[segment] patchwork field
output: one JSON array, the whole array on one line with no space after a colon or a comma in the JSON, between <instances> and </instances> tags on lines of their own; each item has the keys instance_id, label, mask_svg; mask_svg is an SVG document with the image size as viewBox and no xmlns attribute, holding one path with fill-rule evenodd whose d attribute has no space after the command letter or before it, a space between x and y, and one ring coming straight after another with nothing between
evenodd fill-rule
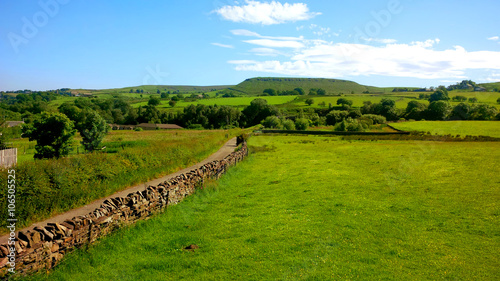
<instances>
[{"instance_id":1,"label":"patchwork field","mask_svg":"<svg viewBox=\"0 0 500 281\"><path fill-rule=\"evenodd\" d=\"M461 143L382 141L342 141L334 137L255 136L249 142L253 152L246 161L233 168L217 183L212 183L178 205L169 208L165 214L117 232L94 245L68 256L50 275L38 274L28 280L260 280L497 280L500 276L500 180L499 175L500 144L491 142L477 143ZM200 248L193 251L183 249L194 243Z\"/></svg>"},{"instance_id":2,"label":"patchwork field","mask_svg":"<svg viewBox=\"0 0 500 281\"><path fill-rule=\"evenodd\" d=\"M488 136L500 138L500 122L496 121L420 121L414 122L393 123L392 126L400 130L411 131L418 131L429 132L435 135L447 135L449 134L454 136L459 135L463 137L467 135L476 136L482 135L483 136Z\"/></svg>"}]
</instances>

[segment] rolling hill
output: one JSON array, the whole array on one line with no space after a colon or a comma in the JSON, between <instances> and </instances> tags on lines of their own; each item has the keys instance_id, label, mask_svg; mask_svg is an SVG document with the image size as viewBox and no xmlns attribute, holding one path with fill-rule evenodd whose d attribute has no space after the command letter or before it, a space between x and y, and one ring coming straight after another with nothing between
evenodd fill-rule
<instances>
[{"instance_id":1,"label":"rolling hill","mask_svg":"<svg viewBox=\"0 0 500 281\"><path fill-rule=\"evenodd\" d=\"M299 87L303 89L307 92L312 88L323 88L328 94L349 93L354 92L359 94L366 91L373 92L384 92L389 91L385 88L381 88L361 85L355 82L345 80L316 78L285 78L263 77L254 78L248 79L237 85L228 89L232 90L250 95L260 95L264 90L269 88L281 91L288 90L293 90Z\"/></svg>"}]
</instances>

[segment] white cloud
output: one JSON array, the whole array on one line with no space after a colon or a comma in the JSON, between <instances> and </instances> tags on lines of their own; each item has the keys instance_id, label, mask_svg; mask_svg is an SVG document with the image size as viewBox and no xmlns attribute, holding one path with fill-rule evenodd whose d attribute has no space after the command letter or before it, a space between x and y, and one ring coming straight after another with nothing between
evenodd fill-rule
<instances>
[{"instance_id":1,"label":"white cloud","mask_svg":"<svg viewBox=\"0 0 500 281\"><path fill-rule=\"evenodd\" d=\"M213 11L221 16L223 19L235 22L241 22L255 24L261 24L265 25L280 24L288 22L292 22L310 19L322 13L310 12L306 3L297 3L291 4L287 3L283 4L277 1L267 2L263 2L251 0L246 0L244 5L236 6L227 5Z\"/></svg>"},{"instance_id":2,"label":"white cloud","mask_svg":"<svg viewBox=\"0 0 500 281\"><path fill-rule=\"evenodd\" d=\"M498 41L500 38L499 36L495 36L487 38L487 40L496 41Z\"/></svg>"},{"instance_id":3,"label":"white cloud","mask_svg":"<svg viewBox=\"0 0 500 281\"><path fill-rule=\"evenodd\" d=\"M281 55L288 56L290 56L286 54L274 49L270 48L254 48L250 50L250 52L256 54L254 55L263 56L270 56L275 57Z\"/></svg>"},{"instance_id":4,"label":"white cloud","mask_svg":"<svg viewBox=\"0 0 500 281\"><path fill-rule=\"evenodd\" d=\"M221 47L226 48L231 48L231 49L235 47L231 45L229 45L218 43L211 43L212 45Z\"/></svg>"},{"instance_id":5,"label":"white cloud","mask_svg":"<svg viewBox=\"0 0 500 281\"><path fill-rule=\"evenodd\" d=\"M387 44L383 46L373 46L362 44L331 43L320 40L304 40L304 48L296 49L294 55L286 61L279 60L257 61L231 61L237 70L246 71L254 71L298 76L340 78L348 76L375 75L398 77L406 77L426 79L466 79L465 71L475 69L500 70L500 52L488 51L480 51L470 52L459 46L443 50L436 50L432 48L440 39L435 39L422 42L413 42L409 44Z\"/></svg>"},{"instance_id":6,"label":"white cloud","mask_svg":"<svg viewBox=\"0 0 500 281\"><path fill-rule=\"evenodd\" d=\"M397 40L393 39L388 39L372 38L360 38L364 40L364 41L371 42L375 42L385 44L392 44L397 42Z\"/></svg>"},{"instance_id":7,"label":"white cloud","mask_svg":"<svg viewBox=\"0 0 500 281\"><path fill-rule=\"evenodd\" d=\"M297 49L305 47L303 43L296 41L286 40L282 40L262 39L256 39L252 40L244 40L243 42L256 45L267 47L276 48L293 48Z\"/></svg>"},{"instance_id":8,"label":"white cloud","mask_svg":"<svg viewBox=\"0 0 500 281\"><path fill-rule=\"evenodd\" d=\"M279 37L273 36L264 36L252 31L241 29L237 29L239 30L232 30L230 31L233 35L240 36L256 37L259 38L277 40L293 40L300 41L304 39L303 37L287 37L277 36Z\"/></svg>"}]
</instances>

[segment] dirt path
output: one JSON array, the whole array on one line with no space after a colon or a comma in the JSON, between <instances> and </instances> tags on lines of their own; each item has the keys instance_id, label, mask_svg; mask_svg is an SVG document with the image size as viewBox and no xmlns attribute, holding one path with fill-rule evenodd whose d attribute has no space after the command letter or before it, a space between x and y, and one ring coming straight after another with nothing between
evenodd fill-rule
<instances>
[{"instance_id":1,"label":"dirt path","mask_svg":"<svg viewBox=\"0 0 500 281\"><path fill-rule=\"evenodd\" d=\"M118 197L125 197L130 193L143 190L150 185L155 186L171 178L190 171L210 162L217 160L222 160L236 149L236 138L233 138L225 143L219 150L202 161L196 164L160 178L155 179L145 183L130 187L115 193L107 197L96 200L91 203L81 207L74 209L68 211L50 218L43 221L37 222L28 227L21 229L23 231L32 229L37 226L45 226L48 222L56 223L60 223L77 216L82 216L90 213L100 206L107 199ZM8 233L0 237L0 244L6 243L8 240Z\"/></svg>"}]
</instances>

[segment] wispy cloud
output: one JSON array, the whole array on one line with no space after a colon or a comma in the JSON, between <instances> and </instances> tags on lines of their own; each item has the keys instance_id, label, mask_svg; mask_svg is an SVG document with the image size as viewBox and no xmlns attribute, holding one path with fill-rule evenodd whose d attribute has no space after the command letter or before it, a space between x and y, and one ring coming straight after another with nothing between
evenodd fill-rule
<instances>
[{"instance_id":1,"label":"wispy cloud","mask_svg":"<svg viewBox=\"0 0 500 281\"><path fill-rule=\"evenodd\" d=\"M395 39L388 39L372 38L360 38L363 40L367 42L375 42L385 44L392 44L397 42L397 40Z\"/></svg>"},{"instance_id":2,"label":"wispy cloud","mask_svg":"<svg viewBox=\"0 0 500 281\"><path fill-rule=\"evenodd\" d=\"M231 30L230 32L234 35L238 36L242 36L255 37L264 39L281 40L291 40L300 41L304 39L301 35L301 37L296 37L276 36L265 36L261 35L258 33L251 31L243 29L239 29L237 30Z\"/></svg>"},{"instance_id":3,"label":"wispy cloud","mask_svg":"<svg viewBox=\"0 0 500 281\"><path fill-rule=\"evenodd\" d=\"M367 76L374 75L428 79L459 79L466 78L465 71L475 69L500 70L500 52L488 51L478 51L470 52L459 46L444 50L435 50L431 47L440 42L440 39L432 39L421 42L417 41L408 44L387 44L383 46L373 46L362 44L333 43L320 40L310 41L306 40L302 42L304 47L296 50L294 55L284 61L280 59L260 61L256 60L234 61L228 62L235 65L235 70L264 72L297 76L306 76L338 78L349 76Z\"/></svg>"},{"instance_id":4,"label":"wispy cloud","mask_svg":"<svg viewBox=\"0 0 500 281\"><path fill-rule=\"evenodd\" d=\"M487 40L496 41L498 41L500 38L499 36L495 36L487 38Z\"/></svg>"},{"instance_id":5,"label":"wispy cloud","mask_svg":"<svg viewBox=\"0 0 500 281\"><path fill-rule=\"evenodd\" d=\"M228 5L222 7L214 11L224 19L235 22L241 22L245 23L269 25L306 20L310 19L322 13L310 12L306 3L295 3L291 4L287 3L283 4L277 1L267 2L263 2L250 0L246 0L244 5L238 5L234 6Z\"/></svg>"},{"instance_id":6,"label":"wispy cloud","mask_svg":"<svg viewBox=\"0 0 500 281\"><path fill-rule=\"evenodd\" d=\"M217 43L211 43L212 45L220 47L233 49L234 47L235 46L225 44Z\"/></svg>"},{"instance_id":7,"label":"wispy cloud","mask_svg":"<svg viewBox=\"0 0 500 281\"><path fill-rule=\"evenodd\" d=\"M277 40L265 39L255 39L253 40L244 40L244 42L251 44L267 47L276 48L293 48L297 49L305 47L303 43L296 41Z\"/></svg>"}]
</instances>

